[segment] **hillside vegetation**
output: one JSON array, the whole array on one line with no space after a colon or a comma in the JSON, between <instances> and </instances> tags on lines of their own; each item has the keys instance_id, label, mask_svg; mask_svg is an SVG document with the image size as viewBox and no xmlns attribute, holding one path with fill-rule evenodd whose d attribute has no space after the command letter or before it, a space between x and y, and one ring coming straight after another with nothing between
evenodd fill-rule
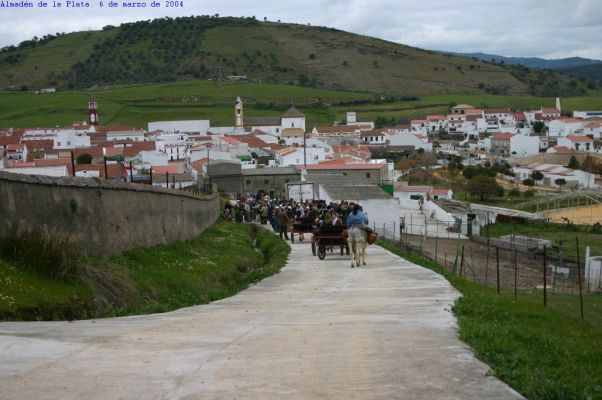
<instances>
[{"instance_id":1,"label":"hillside vegetation","mask_svg":"<svg viewBox=\"0 0 602 400\"><path fill-rule=\"evenodd\" d=\"M88 94L94 94L98 100L101 124L108 126L119 124L131 125L146 129L149 121L171 120L209 119L212 126L232 126L234 122L234 102L237 96L242 96L246 116L280 115L293 104L307 115L306 126L310 129L316 125L328 125L344 119L346 111L355 110L358 114L358 119L366 121L385 120L389 123L407 123L410 118L419 119L428 114L446 114L451 103L466 103L478 107L509 107L515 109L538 109L542 107L554 107L555 97L509 96L482 94L453 94L421 96L417 97L393 95L385 96L367 93L327 90L277 84L239 83L220 83L213 81L182 81L173 83L119 86L90 92L71 90L48 94L35 94L31 92L0 92L0 127L49 127L69 125L74 121L87 119ZM602 109L602 95L597 95L562 98L563 111Z\"/></svg>"},{"instance_id":2,"label":"hillside vegetation","mask_svg":"<svg viewBox=\"0 0 602 400\"><path fill-rule=\"evenodd\" d=\"M99 259L82 256L73 245L62 238L49 237L43 232L9 232L0 236L0 320L54 320L94 318L112 316L164 312L192 305L203 304L233 295L259 281L278 272L285 264L291 247L268 231L255 226L220 222L190 241L135 249L109 259Z\"/></svg>"},{"instance_id":3,"label":"hillside vegetation","mask_svg":"<svg viewBox=\"0 0 602 400\"><path fill-rule=\"evenodd\" d=\"M294 85L339 90L411 95L422 94L469 93L552 96L584 95L587 90L585 83L558 76L550 71L539 72L427 51L386 41L329 28L258 21L252 18L223 18L199 16L172 19L168 18L124 24L118 27L107 26L103 30L59 35L27 41L18 46L5 47L0 54L0 87L37 88L48 86L85 89L91 87L140 83L154 83L196 79L218 79L233 75L246 75L251 81Z\"/></svg>"}]
</instances>

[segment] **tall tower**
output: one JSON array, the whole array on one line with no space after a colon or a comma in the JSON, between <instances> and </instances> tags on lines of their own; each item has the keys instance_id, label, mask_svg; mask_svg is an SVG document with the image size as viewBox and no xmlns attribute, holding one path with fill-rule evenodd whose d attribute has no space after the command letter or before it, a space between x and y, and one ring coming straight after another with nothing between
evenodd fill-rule
<instances>
[{"instance_id":1,"label":"tall tower","mask_svg":"<svg viewBox=\"0 0 602 400\"><path fill-rule=\"evenodd\" d=\"M97 106L97 103L95 99L95 96L90 96L89 101L89 124L92 126L98 126L99 122Z\"/></svg>"},{"instance_id":2,"label":"tall tower","mask_svg":"<svg viewBox=\"0 0 602 400\"><path fill-rule=\"evenodd\" d=\"M558 96L556 99L556 110L557 108L560 112L561 110L561 106L560 99Z\"/></svg>"},{"instance_id":3,"label":"tall tower","mask_svg":"<svg viewBox=\"0 0 602 400\"><path fill-rule=\"evenodd\" d=\"M243 105L242 101L240 97L237 97L237 99L235 105L235 127L238 128L242 128L244 127L243 116L244 114L243 109Z\"/></svg>"}]
</instances>

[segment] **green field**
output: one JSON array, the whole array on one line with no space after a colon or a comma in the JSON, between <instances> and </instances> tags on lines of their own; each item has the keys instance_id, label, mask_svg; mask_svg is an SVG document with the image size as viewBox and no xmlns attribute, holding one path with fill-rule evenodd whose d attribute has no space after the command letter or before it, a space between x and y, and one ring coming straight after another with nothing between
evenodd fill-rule
<instances>
[{"instance_id":1,"label":"green field","mask_svg":"<svg viewBox=\"0 0 602 400\"><path fill-rule=\"evenodd\" d=\"M481 95L440 95L422 96L416 101L375 102L373 94L354 92L326 90L275 84L218 83L213 81L188 81L165 84L118 86L93 92L73 91L62 91L52 94L37 94L30 92L0 92L0 127L43 127L66 126L74 121L87 119L87 102L89 94L94 94L98 100L101 123L105 125L123 124L146 128L149 121L192 119L209 119L214 127L233 125L233 105L237 96L241 96L245 105L245 116L281 115L289 105L293 104L307 114L307 130L316 125L332 124L336 120L344 120L346 111L355 110L360 120L368 121L381 117L414 119L423 118L428 114L446 114L451 103L467 103L477 107L509 107L515 109L550 107L555 105L555 98ZM563 111L602 109L602 93L597 95L562 99ZM368 102L364 104L340 104L354 101Z\"/></svg>"},{"instance_id":2,"label":"green field","mask_svg":"<svg viewBox=\"0 0 602 400\"><path fill-rule=\"evenodd\" d=\"M399 248L397 244L386 241L378 241L383 247L417 264L431 269L447 278L454 287L462 293L462 297L453 305L453 311L459 322L459 337L471 347L477 358L489 365L492 374L508 384L528 399L535 400L602 399L602 351L599 345L602 341L602 294L585 294L584 301L586 308L585 321L580 320L578 295L551 293L548 298L548 307L543 308L541 292L519 291L518 300L514 299L513 292L502 291L499 296L495 289L482 286L465 280L418 253Z\"/></svg>"}]
</instances>

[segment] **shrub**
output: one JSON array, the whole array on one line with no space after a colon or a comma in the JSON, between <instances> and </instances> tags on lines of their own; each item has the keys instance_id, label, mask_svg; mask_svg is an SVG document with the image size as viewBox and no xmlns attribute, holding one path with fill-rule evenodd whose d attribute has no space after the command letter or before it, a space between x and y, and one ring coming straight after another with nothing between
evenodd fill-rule
<instances>
[{"instance_id":1,"label":"shrub","mask_svg":"<svg viewBox=\"0 0 602 400\"><path fill-rule=\"evenodd\" d=\"M509 191L509 195L515 197L516 197L520 196L521 192L517 189L515 188Z\"/></svg>"},{"instance_id":2,"label":"shrub","mask_svg":"<svg viewBox=\"0 0 602 400\"><path fill-rule=\"evenodd\" d=\"M41 277L60 280L67 280L73 278L81 261L81 257L78 247L69 241L67 237L52 236L38 228L30 231L19 231L15 226L7 232L0 236L0 257L10 260L22 268Z\"/></svg>"},{"instance_id":3,"label":"shrub","mask_svg":"<svg viewBox=\"0 0 602 400\"><path fill-rule=\"evenodd\" d=\"M533 197L535 193L533 190L528 190L524 192L524 196L527 197Z\"/></svg>"}]
</instances>

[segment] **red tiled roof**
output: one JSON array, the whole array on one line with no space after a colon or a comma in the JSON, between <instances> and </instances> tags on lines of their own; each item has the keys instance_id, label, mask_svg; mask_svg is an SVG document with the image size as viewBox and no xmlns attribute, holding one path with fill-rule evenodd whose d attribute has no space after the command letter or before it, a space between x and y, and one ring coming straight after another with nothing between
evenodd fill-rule
<instances>
[{"instance_id":1,"label":"red tiled roof","mask_svg":"<svg viewBox=\"0 0 602 400\"><path fill-rule=\"evenodd\" d=\"M0 136L0 146L6 146L10 144L18 144L20 141L20 137L12 135L13 136Z\"/></svg>"},{"instance_id":2,"label":"red tiled roof","mask_svg":"<svg viewBox=\"0 0 602 400\"><path fill-rule=\"evenodd\" d=\"M6 167L11 168L20 168L31 167L35 167L35 164L32 162L18 162L14 160L6 160Z\"/></svg>"},{"instance_id":3,"label":"red tiled roof","mask_svg":"<svg viewBox=\"0 0 602 400\"><path fill-rule=\"evenodd\" d=\"M167 173L171 174L175 173L179 173L183 172L179 165L169 165L167 166L153 166L153 173L156 174L163 174Z\"/></svg>"},{"instance_id":4,"label":"red tiled roof","mask_svg":"<svg viewBox=\"0 0 602 400\"><path fill-rule=\"evenodd\" d=\"M506 108L486 108L488 109L484 109L484 113L487 114L495 114L510 113L510 109Z\"/></svg>"},{"instance_id":5,"label":"red tiled roof","mask_svg":"<svg viewBox=\"0 0 602 400\"><path fill-rule=\"evenodd\" d=\"M571 150L567 147L565 146L554 146L552 149L557 153L569 153L570 151Z\"/></svg>"},{"instance_id":6,"label":"red tiled roof","mask_svg":"<svg viewBox=\"0 0 602 400\"><path fill-rule=\"evenodd\" d=\"M67 167L68 173L70 176L73 175L71 159L69 158L57 158L55 159L34 159L34 163L35 167L44 167L59 166L63 166Z\"/></svg>"},{"instance_id":7,"label":"red tiled roof","mask_svg":"<svg viewBox=\"0 0 602 400\"><path fill-rule=\"evenodd\" d=\"M20 144L16 143L18 144L8 144L6 147L6 149L11 151L15 151L19 150L22 151L25 149L25 145L24 144Z\"/></svg>"},{"instance_id":8,"label":"red tiled roof","mask_svg":"<svg viewBox=\"0 0 602 400\"><path fill-rule=\"evenodd\" d=\"M352 133L358 130L358 128L353 126L340 125L338 126L317 126L313 128L319 133Z\"/></svg>"},{"instance_id":9,"label":"red tiled roof","mask_svg":"<svg viewBox=\"0 0 602 400\"><path fill-rule=\"evenodd\" d=\"M250 135L245 135L237 136L236 139L237 141L242 142L248 144L249 147L254 148L263 148L268 147L268 144L264 141L252 134L248 134Z\"/></svg>"},{"instance_id":10,"label":"red tiled roof","mask_svg":"<svg viewBox=\"0 0 602 400\"><path fill-rule=\"evenodd\" d=\"M386 136L381 132L383 131L372 130L374 131L362 131L360 134L361 137L379 137Z\"/></svg>"},{"instance_id":11,"label":"red tiled roof","mask_svg":"<svg viewBox=\"0 0 602 400\"><path fill-rule=\"evenodd\" d=\"M332 149L334 153L338 153L348 151L370 152L368 145L358 145L344 144L342 145L333 145Z\"/></svg>"},{"instance_id":12,"label":"red tiled roof","mask_svg":"<svg viewBox=\"0 0 602 400\"><path fill-rule=\"evenodd\" d=\"M542 108L541 111L542 114L560 114L560 110L559 110L556 108Z\"/></svg>"},{"instance_id":13,"label":"red tiled roof","mask_svg":"<svg viewBox=\"0 0 602 400\"><path fill-rule=\"evenodd\" d=\"M198 173L202 173L203 169L203 165L207 163L209 159L205 157L193 162L192 163L191 165L193 169L197 171Z\"/></svg>"},{"instance_id":14,"label":"red tiled roof","mask_svg":"<svg viewBox=\"0 0 602 400\"><path fill-rule=\"evenodd\" d=\"M432 195L437 196L441 196L448 195L449 193L449 189L432 189L431 194Z\"/></svg>"},{"instance_id":15,"label":"red tiled roof","mask_svg":"<svg viewBox=\"0 0 602 400\"><path fill-rule=\"evenodd\" d=\"M317 164L324 165L344 165L346 164L345 160L344 160L340 158L337 158L333 159L321 161Z\"/></svg>"},{"instance_id":16,"label":"red tiled roof","mask_svg":"<svg viewBox=\"0 0 602 400\"><path fill-rule=\"evenodd\" d=\"M123 150L124 157L134 157L142 151L151 151L156 150L156 141L146 141L144 142L136 142L130 146L126 146Z\"/></svg>"},{"instance_id":17,"label":"red tiled roof","mask_svg":"<svg viewBox=\"0 0 602 400\"><path fill-rule=\"evenodd\" d=\"M492 135L492 137L493 139L502 140L510 139L515 136L515 134L509 133L497 133L499 134Z\"/></svg>"},{"instance_id":18,"label":"red tiled roof","mask_svg":"<svg viewBox=\"0 0 602 400\"><path fill-rule=\"evenodd\" d=\"M241 142L234 138L235 137L227 136L223 136L222 139L225 142L231 145L239 145Z\"/></svg>"},{"instance_id":19,"label":"red tiled roof","mask_svg":"<svg viewBox=\"0 0 602 400\"><path fill-rule=\"evenodd\" d=\"M565 123L579 123L583 122L583 120L576 118L561 118L558 120L560 120Z\"/></svg>"},{"instance_id":20,"label":"red tiled roof","mask_svg":"<svg viewBox=\"0 0 602 400\"><path fill-rule=\"evenodd\" d=\"M566 138L575 143L586 142L593 142L593 141L590 137L581 135L570 135Z\"/></svg>"}]
</instances>

